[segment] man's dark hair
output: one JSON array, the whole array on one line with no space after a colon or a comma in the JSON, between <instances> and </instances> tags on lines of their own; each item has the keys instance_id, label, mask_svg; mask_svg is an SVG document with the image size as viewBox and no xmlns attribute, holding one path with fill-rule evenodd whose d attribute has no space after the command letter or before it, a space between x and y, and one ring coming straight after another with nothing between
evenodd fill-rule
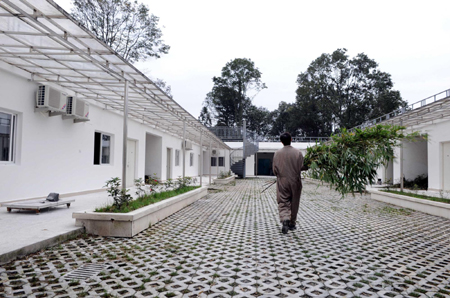
<instances>
[{"instance_id":1,"label":"man's dark hair","mask_svg":"<svg viewBox=\"0 0 450 298\"><path fill-rule=\"evenodd\" d=\"M290 145L291 143L291 138L292 138L290 133L288 132L286 132L280 135L280 139L284 146Z\"/></svg>"}]
</instances>

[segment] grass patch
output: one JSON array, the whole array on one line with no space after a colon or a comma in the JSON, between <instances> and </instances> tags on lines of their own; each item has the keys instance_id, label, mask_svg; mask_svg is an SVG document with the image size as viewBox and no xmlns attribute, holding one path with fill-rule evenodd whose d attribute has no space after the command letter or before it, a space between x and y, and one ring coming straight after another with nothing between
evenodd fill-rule
<instances>
[{"instance_id":1,"label":"grass patch","mask_svg":"<svg viewBox=\"0 0 450 298\"><path fill-rule=\"evenodd\" d=\"M107 206L95 209L95 212L102 212L123 213L127 213L149 205L156 203L175 196L182 194L195 189L199 188L199 186L186 186L181 188L173 190L156 193L154 193L140 197L135 200L131 201L127 204L122 205L120 209L112 205Z\"/></svg>"},{"instance_id":2,"label":"grass patch","mask_svg":"<svg viewBox=\"0 0 450 298\"><path fill-rule=\"evenodd\" d=\"M407 196L416 198L421 199L432 201L445 203L450 204L450 200L448 199L437 197L430 196L417 194L413 193L405 192L390 190L381 190L381 191L395 194Z\"/></svg>"}]
</instances>

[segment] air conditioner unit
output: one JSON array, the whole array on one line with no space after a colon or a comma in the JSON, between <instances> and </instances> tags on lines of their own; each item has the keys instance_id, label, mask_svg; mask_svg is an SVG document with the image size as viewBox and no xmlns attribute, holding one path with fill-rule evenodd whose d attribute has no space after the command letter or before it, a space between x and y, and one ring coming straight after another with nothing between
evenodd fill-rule
<instances>
[{"instance_id":1,"label":"air conditioner unit","mask_svg":"<svg viewBox=\"0 0 450 298\"><path fill-rule=\"evenodd\" d=\"M66 96L68 95L52 87L46 85L42 85L38 86L38 90L36 94L36 104L35 111L46 112L48 111L50 116L60 115L64 115L66 112Z\"/></svg>"},{"instance_id":2,"label":"air conditioner unit","mask_svg":"<svg viewBox=\"0 0 450 298\"><path fill-rule=\"evenodd\" d=\"M212 155L216 155L217 154L217 150L213 149L212 151Z\"/></svg>"},{"instance_id":3,"label":"air conditioner unit","mask_svg":"<svg viewBox=\"0 0 450 298\"><path fill-rule=\"evenodd\" d=\"M185 141L185 147L184 145L185 150L192 150L192 142L189 141Z\"/></svg>"},{"instance_id":4,"label":"air conditioner unit","mask_svg":"<svg viewBox=\"0 0 450 298\"><path fill-rule=\"evenodd\" d=\"M89 104L82 100L80 100L72 96L68 96L67 99L66 115L63 115L63 119L73 119L75 123L89 121Z\"/></svg>"}]
</instances>

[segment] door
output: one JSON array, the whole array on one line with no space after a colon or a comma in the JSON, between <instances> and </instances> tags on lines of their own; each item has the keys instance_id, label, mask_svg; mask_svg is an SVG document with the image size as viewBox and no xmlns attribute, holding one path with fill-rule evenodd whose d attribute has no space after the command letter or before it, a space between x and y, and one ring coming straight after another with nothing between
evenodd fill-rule
<instances>
[{"instance_id":1,"label":"door","mask_svg":"<svg viewBox=\"0 0 450 298\"><path fill-rule=\"evenodd\" d=\"M450 190L450 142L446 142L448 143L443 143L443 189L446 190Z\"/></svg>"},{"instance_id":2,"label":"door","mask_svg":"<svg viewBox=\"0 0 450 298\"><path fill-rule=\"evenodd\" d=\"M171 164L172 156L172 152L171 148L167 148L167 154L166 171L166 180L171 179Z\"/></svg>"},{"instance_id":3,"label":"door","mask_svg":"<svg viewBox=\"0 0 450 298\"><path fill-rule=\"evenodd\" d=\"M126 179L126 183L127 187L133 186L134 184L135 177L136 163L136 141L128 140L127 141L127 160Z\"/></svg>"}]
</instances>

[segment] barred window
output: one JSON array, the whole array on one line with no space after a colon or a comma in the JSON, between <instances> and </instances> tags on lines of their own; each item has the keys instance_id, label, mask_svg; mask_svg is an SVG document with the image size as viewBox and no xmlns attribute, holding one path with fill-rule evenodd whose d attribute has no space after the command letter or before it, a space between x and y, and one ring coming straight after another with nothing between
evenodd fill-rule
<instances>
[{"instance_id":1,"label":"barred window","mask_svg":"<svg viewBox=\"0 0 450 298\"><path fill-rule=\"evenodd\" d=\"M16 129L16 121L17 115L4 112L0 112L0 161L9 162L14 162L15 139Z\"/></svg>"},{"instance_id":2,"label":"barred window","mask_svg":"<svg viewBox=\"0 0 450 298\"><path fill-rule=\"evenodd\" d=\"M180 150L176 149L178 150L175 150L175 166L179 166L180 164Z\"/></svg>"}]
</instances>

